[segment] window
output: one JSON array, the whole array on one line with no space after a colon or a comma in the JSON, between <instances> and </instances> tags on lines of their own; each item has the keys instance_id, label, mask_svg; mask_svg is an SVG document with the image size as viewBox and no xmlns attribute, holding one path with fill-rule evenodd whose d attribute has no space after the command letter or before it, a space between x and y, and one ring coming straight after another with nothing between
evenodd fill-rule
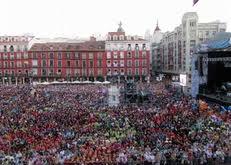
<instances>
[{"instance_id":1,"label":"window","mask_svg":"<svg viewBox=\"0 0 231 165\"><path fill-rule=\"evenodd\" d=\"M54 61L52 60L50 60L50 67L54 67Z\"/></svg>"},{"instance_id":2,"label":"window","mask_svg":"<svg viewBox=\"0 0 231 165\"><path fill-rule=\"evenodd\" d=\"M11 68L14 68L14 62L11 62L10 65Z\"/></svg>"},{"instance_id":3,"label":"window","mask_svg":"<svg viewBox=\"0 0 231 165\"><path fill-rule=\"evenodd\" d=\"M92 76L94 75L94 70L93 69L89 69L89 73L91 77Z\"/></svg>"},{"instance_id":4,"label":"window","mask_svg":"<svg viewBox=\"0 0 231 165\"><path fill-rule=\"evenodd\" d=\"M222 29L221 27L220 32L225 32L227 30L223 28Z\"/></svg>"},{"instance_id":5,"label":"window","mask_svg":"<svg viewBox=\"0 0 231 165\"><path fill-rule=\"evenodd\" d=\"M143 51L142 54L142 58L146 58L146 51Z\"/></svg>"},{"instance_id":6,"label":"window","mask_svg":"<svg viewBox=\"0 0 231 165\"><path fill-rule=\"evenodd\" d=\"M52 53L50 53L50 59L54 59L54 54Z\"/></svg>"},{"instance_id":7,"label":"window","mask_svg":"<svg viewBox=\"0 0 231 165\"><path fill-rule=\"evenodd\" d=\"M135 74L138 75L139 75L139 68L135 68Z\"/></svg>"},{"instance_id":8,"label":"window","mask_svg":"<svg viewBox=\"0 0 231 165\"><path fill-rule=\"evenodd\" d=\"M89 53L89 59L93 59L93 53Z\"/></svg>"},{"instance_id":9,"label":"window","mask_svg":"<svg viewBox=\"0 0 231 165\"><path fill-rule=\"evenodd\" d=\"M42 58L45 59L46 58L46 54L42 54Z\"/></svg>"},{"instance_id":10,"label":"window","mask_svg":"<svg viewBox=\"0 0 231 165\"><path fill-rule=\"evenodd\" d=\"M146 44L143 44L142 46L142 50L146 50Z\"/></svg>"},{"instance_id":11,"label":"window","mask_svg":"<svg viewBox=\"0 0 231 165\"><path fill-rule=\"evenodd\" d=\"M93 65L93 60L91 60L89 61L90 67L91 68L95 67Z\"/></svg>"},{"instance_id":12,"label":"window","mask_svg":"<svg viewBox=\"0 0 231 165\"><path fill-rule=\"evenodd\" d=\"M62 61L60 59L58 62L58 67L62 67Z\"/></svg>"},{"instance_id":13,"label":"window","mask_svg":"<svg viewBox=\"0 0 231 165\"><path fill-rule=\"evenodd\" d=\"M108 69L107 71L107 75L111 75L111 69Z\"/></svg>"},{"instance_id":14,"label":"window","mask_svg":"<svg viewBox=\"0 0 231 165\"><path fill-rule=\"evenodd\" d=\"M7 52L7 47L8 46L4 45L4 52Z\"/></svg>"},{"instance_id":15,"label":"window","mask_svg":"<svg viewBox=\"0 0 231 165\"><path fill-rule=\"evenodd\" d=\"M121 69L120 71L120 75L124 75L124 69Z\"/></svg>"},{"instance_id":16,"label":"window","mask_svg":"<svg viewBox=\"0 0 231 165\"><path fill-rule=\"evenodd\" d=\"M108 40L111 40L112 39L111 35L108 35Z\"/></svg>"},{"instance_id":17,"label":"window","mask_svg":"<svg viewBox=\"0 0 231 165\"><path fill-rule=\"evenodd\" d=\"M5 70L5 76L8 76L8 70Z\"/></svg>"},{"instance_id":18,"label":"window","mask_svg":"<svg viewBox=\"0 0 231 165\"><path fill-rule=\"evenodd\" d=\"M136 60L135 63L135 67L139 67L139 60Z\"/></svg>"},{"instance_id":19,"label":"window","mask_svg":"<svg viewBox=\"0 0 231 165\"><path fill-rule=\"evenodd\" d=\"M59 52L58 55L58 59L61 60L62 58L62 53Z\"/></svg>"},{"instance_id":20,"label":"window","mask_svg":"<svg viewBox=\"0 0 231 165\"><path fill-rule=\"evenodd\" d=\"M17 61L17 66L18 68L22 67L22 65L21 61Z\"/></svg>"},{"instance_id":21,"label":"window","mask_svg":"<svg viewBox=\"0 0 231 165\"><path fill-rule=\"evenodd\" d=\"M98 53L98 59L102 59L102 53Z\"/></svg>"},{"instance_id":22,"label":"window","mask_svg":"<svg viewBox=\"0 0 231 165\"><path fill-rule=\"evenodd\" d=\"M129 51L127 55L127 58L132 58L132 53Z\"/></svg>"},{"instance_id":23,"label":"window","mask_svg":"<svg viewBox=\"0 0 231 165\"><path fill-rule=\"evenodd\" d=\"M70 69L66 69L66 75L69 76L70 76L71 70Z\"/></svg>"},{"instance_id":24,"label":"window","mask_svg":"<svg viewBox=\"0 0 231 165\"><path fill-rule=\"evenodd\" d=\"M82 53L82 59L86 59L86 53Z\"/></svg>"},{"instance_id":25,"label":"window","mask_svg":"<svg viewBox=\"0 0 231 165\"><path fill-rule=\"evenodd\" d=\"M46 60L42 60L42 67L46 67Z\"/></svg>"},{"instance_id":26,"label":"window","mask_svg":"<svg viewBox=\"0 0 231 165\"><path fill-rule=\"evenodd\" d=\"M75 71L74 71L76 76L78 77L80 74L80 69L75 69Z\"/></svg>"},{"instance_id":27,"label":"window","mask_svg":"<svg viewBox=\"0 0 231 165\"><path fill-rule=\"evenodd\" d=\"M82 76L86 76L86 72L87 73L86 69L82 69Z\"/></svg>"},{"instance_id":28,"label":"window","mask_svg":"<svg viewBox=\"0 0 231 165\"><path fill-rule=\"evenodd\" d=\"M128 44L128 50L131 50L131 44Z\"/></svg>"},{"instance_id":29,"label":"window","mask_svg":"<svg viewBox=\"0 0 231 165\"><path fill-rule=\"evenodd\" d=\"M135 58L139 58L139 51L137 49L135 52Z\"/></svg>"},{"instance_id":30,"label":"window","mask_svg":"<svg viewBox=\"0 0 231 165\"><path fill-rule=\"evenodd\" d=\"M24 61L24 67L28 67L29 65L28 61Z\"/></svg>"},{"instance_id":31,"label":"window","mask_svg":"<svg viewBox=\"0 0 231 165\"><path fill-rule=\"evenodd\" d=\"M10 52L14 52L14 48L12 44L10 47Z\"/></svg>"},{"instance_id":32,"label":"window","mask_svg":"<svg viewBox=\"0 0 231 165\"><path fill-rule=\"evenodd\" d=\"M71 58L71 54L70 53L66 53L66 59L70 59Z\"/></svg>"},{"instance_id":33,"label":"window","mask_svg":"<svg viewBox=\"0 0 231 165\"><path fill-rule=\"evenodd\" d=\"M113 35L113 40L117 40L117 36L115 35Z\"/></svg>"},{"instance_id":34,"label":"window","mask_svg":"<svg viewBox=\"0 0 231 165\"><path fill-rule=\"evenodd\" d=\"M17 51L20 51L20 46L18 45L17 47Z\"/></svg>"},{"instance_id":35,"label":"window","mask_svg":"<svg viewBox=\"0 0 231 165\"><path fill-rule=\"evenodd\" d=\"M7 68L8 66L8 62L5 62L4 64L4 68Z\"/></svg>"},{"instance_id":36,"label":"window","mask_svg":"<svg viewBox=\"0 0 231 165\"><path fill-rule=\"evenodd\" d=\"M190 23L190 27L195 27L196 26L196 22L195 21L191 21Z\"/></svg>"},{"instance_id":37,"label":"window","mask_svg":"<svg viewBox=\"0 0 231 165\"><path fill-rule=\"evenodd\" d=\"M102 75L102 69L100 67L98 70L98 76Z\"/></svg>"},{"instance_id":38,"label":"window","mask_svg":"<svg viewBox=\"0 0 231 165\"><path fill-rule=\"evenodd\" d=\"M84 59L82 62L82 67L85 68L86 68L86 61Z\"/></svg>"},{"instance_id":39,"label":"window","mask_svg":"<svg viewBox=\"0 0 231 165\"><path fill-rule=\"evenodd\" d=\"M190 40L190 47L194 47L196 45L196 41L194 40Z\"/></svg>"},{"instance_id":40,"label":"window","mask_svg":"<svg viewBox=\"0 0 231 165\"><path fill-rule=\"evenodd\" d=\"M118 61L113 61L113 65L114 67L118 67Z\"/></svg>"},{"instance_id":41,"label":"window","mask_svg":"<svg viewBox=\"0 0 231 165\"><path fill-rule=\"evenodd\" d=\"M79 67L79 60L77 60L75 61L76 67Z\"/></svg>"},{"instance_id":42,"label":"window","mask_svg":"<svg viewBox=\"0 0 231 165\"><path fill-rule=\"evenodd\" d=\"M147 73L147 72L146 68L142 68L142 75L146 75Z\"/></svg>"},{"instance_id":43,"label":"window","mask_svg":"<svg viewBox=\"0 0 231 165\"><path fill-rule=\"evenodd\" d=\"M120 52L120 58L123 59L124 57L124 52Z\"/></svg>"},{"instance_id":44,"label":"window","mask_svg":"<svg viewBox=\"0 0 231 165\"><path fill-rule=\"evenodd\" d=\"M12 59L13 61L14 57L14 53L11 53L10 55L10 59Z\"/></svg>"},{"instance_id":45,"label":"window","mask_svg":"<svg viewBox=\"0 0 231 165\"><path fill-rule=\"evenodd\" d=\"M37 76L38 72L38 69L37 68L33 68L32 70L32 74L33 76Z\"/></svg>"},{"instance_id":46,"label":"window","mask_svg":"<svg viewBox=\"0 0 231 165\"><path fill-rule=\"evenodd\" d=\"M54 70L52 69L50 69L49 75L52 76L54 74Z\"/></svg>"},{"instance_id":47,"label":"window","mask_svg":"<svg viewBox=\"0 0 231 165\"><path fill-rule=\"evenodd\" d=\"M28 59L28 53L24 53L24 59Z\"/></svg>"},{"instance_id":48,"label":"window","mask_svg":"<svg viewBox=\"0 0 231 165\"><path fill-rule=\"evenodd\" d=\"M102 67L102 60L98 60L97 62L97 66L100 67Z\"/></svg>"},{"instance_id":49,"label":"window","mask_svg":"<svg viewBox=\"0 0 231 165\"><path fill-rule=\"evenodd\" d=\"M113 58L116 59L117 59L117 52L113 52Z\"/></svg>"},{"instance_id":50,"label":"window","mask_svg":"<svg viewBox=\"0 0 231 165\"><path fill-rule=\"evenodd\" d=\"M37 59L38 57L37 58L37 53L33 53L33 59Z\"/></svg>"},{"instance_id":51,"label":"window","mask_svg":"<svg viewBox=\"0 0 231 165\"><path fill-rule=\"evenodd\" d=\"M75 59L79 59L79 53L77 52L75 52Z\"/></svg>"},{"instance_id":52,"label":"window","mask_svg":"<svg viewBox=\"0 0 231 165\"><path fill-rule=\"evenodd\" d=\"M132 75L132 70L130 69L128 69L128 75Z\"/></svg>"},{"instance_id":53,"label":"window","mask_svg":"<svg viewBox=\"0 0 231 165\"><path fill-rule=\"evenodd\" d=\"M70 67L71 66L71 62L69 61L67 61L67 67Z\"/></svg>"},{"instance_id":54,"label":"window","mask_svg":"<svg viewBox=\"0 0 231 165\"><path fill-rule=\"evenodd\" d=\"M107 62L107 67L111 67L111 61L109 59Z\"/></svg>"},{"instance_id":55,"label":"window","mask_svg":"<svg viewBox=\"0 0 231 165\"><path fill-rule=\"evenodd\" d=\"M183 41L183 47L186 47L186 41Z\"/></svg>"},{"instance_id":56,"label":"window","mask_svg":"<svg viewBox=\"0 0 231 165\"><path fill-rule=\"evenodd\" d=\"M110 59L111 57L111 52L107 52L107 59Z\"/></svg>"},{"instance_id":57,"label":"window","mask_svg":"<svg viewBox=\"0 0 231 165\"><path fill-rule=\"evenodd\" d=\"M120 67L124 67L124 60L121 60L120 63Z\"/></svg>"},{"instance_id":58,"label":"window","mask_svg":"<svg viewBox=\"0 0 231 165\"><path fill-rule=\"evenodd\" d=\"M42 75L45 76L46 76L46 69L42 69Z\"/></svg>"},{"instance_id":59,"label":"window","mask_svg":"<svg viewBox=\"0 0 231 165\"><path fill-rule=\"evenodd\" d=\"M132 63L130 59L128 62L127 60L127 66L130 67L132 66Z\"/></svg>"},{"instance_id":60,"label":"window","mask_svg":"<svg viewBox=\"0 0 231 165\"><path fill-rule=\"evenodd\" d=\"M58 75L60 75L62 71L61 69L58 69Z\"/></svg>"},{"instance_id":61,"label":"window","mask_svg":"<svg viewBox=\"0 0 231 165\"><path fill-rule=\"evenodd\" d=\"M8 59L8 57L7 53L5 53L3 58L6 59Z\"/></svg>"},{"instance_id":62,"label":"window","mask_svg":"<svg viewBox=\"0 0 231 165\"><path fill-rule=\"evenodd\" d=\"M147 65L146 60L142 60L142 66L145 67Z\"/></svg>"},{"instance_id":63,"label":"window","mask_svg":"<svg viewBox=\"0 0 231 165\"><path fill-rule=\"evenodd\" d=\"M139 45L137 43L135 46L135 50L138 51L139 49Z\"/></svg>"},{"instance_id":64,"label":"window","mask_svg":"<svg viewBox=\"0 0 231 165\"><path fill-rule=\"evenodd\" d=\"M206 31L206 36L208 36L209 35L209 31Z\"/></svg>"},{"instance_id":65,"label":"window","mask_svg":"<svg viewBox=\"0 0 231 165\"><path fill-rule=\"evenodd\" d=\"M17 59L21 59L21 54L19 53L17 53Z\"/></svg>"},{"instance_id":66,"label":"window","mask_svg":"<svg viewBox=\"0 0 231 165\"><path fill-rule=\"evenodd\" d=\"M38 65L38 61L33 59L32 61L32 65L33 67L37 67Z\"/></svg>"}]
</instances>

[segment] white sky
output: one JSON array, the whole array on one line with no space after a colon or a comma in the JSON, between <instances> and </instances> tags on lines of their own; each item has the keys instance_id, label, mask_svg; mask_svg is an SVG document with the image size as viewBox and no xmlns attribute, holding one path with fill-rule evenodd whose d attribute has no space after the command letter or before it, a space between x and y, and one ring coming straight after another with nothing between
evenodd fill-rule
<instances>
[{"instance_id":1,"label":"white sky","mask_svg":"<svg viewBox=\"0 0 231 165\"><path fill-rule=\"evenodd\" d=\"M93 34L102 34L103 37L110 31L114 31L117 29L119 21L122 21L123 27L127 34L135 35L135 34L143 36L146 30L149 29L153 32L158 18L159 22L159 26L163 32L172 30L181 23L181 19L184 13L187 12L194 11L198 13L199 18L199 22L209 22L217 20L221 20L223 22L227 22L228 27L227 31L231 31L231 0L200 0L193 8L192 3L193 0L1 0L0 13L1 18L0 27L0 35L21 35L27 33L33 34L37 37L69 37L73 38L78 36L81 37L87 37Z\"/></svg>"}]
</instances>

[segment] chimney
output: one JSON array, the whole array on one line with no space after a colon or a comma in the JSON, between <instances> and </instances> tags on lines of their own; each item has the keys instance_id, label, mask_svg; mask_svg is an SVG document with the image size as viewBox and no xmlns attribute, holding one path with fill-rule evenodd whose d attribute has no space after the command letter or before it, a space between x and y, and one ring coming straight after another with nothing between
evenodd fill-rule
<instances>
[{"instance_id":1,"label":"chimney","mask_svg":"<svg viewBox=\"0 0 231 165\"><path fill-rule=\"evenodd\" d=\"M96 38L94 36L90 36L90 41L96 41Z\"/></svg>"}]
</instances>

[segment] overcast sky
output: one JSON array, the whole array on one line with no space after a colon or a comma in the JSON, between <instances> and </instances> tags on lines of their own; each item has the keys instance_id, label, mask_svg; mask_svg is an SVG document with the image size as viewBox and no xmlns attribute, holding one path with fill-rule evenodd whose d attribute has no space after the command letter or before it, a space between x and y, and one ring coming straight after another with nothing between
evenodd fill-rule
<instances>
[{"instance_id":1,"label":"overcast sky","mask_svg":"<svg viewBox=\"0 0 231 165\"><path fill-rule=\"evenodd\" d=\"M21 35L25 33L29 33L34 35L37 37L69 37L73 38L78 36L81 37L87 37L93 34L102 34L104 37L108 31L114 31L117 29L119 21L122 21L123 27L127 34L135 35L135 34L143 36L146 30L149 29L153 32L158 18L159 22L159 26L163 32L172 30L181 23L182 15L186 12L194 11L198 13L199 18L199 22L209 22L219 20L228 24L228 31L231 31L231 0L201 0L194 6L192 6L192 0L1 0L0 14L1 18L0 25L0 35Z\"/></svg>"}]
</instances>

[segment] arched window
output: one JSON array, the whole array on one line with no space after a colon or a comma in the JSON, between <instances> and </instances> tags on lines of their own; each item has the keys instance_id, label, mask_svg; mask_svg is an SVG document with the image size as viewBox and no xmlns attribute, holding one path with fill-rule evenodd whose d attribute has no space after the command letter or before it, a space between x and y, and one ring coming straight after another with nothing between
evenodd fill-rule
<instances>
[{"instance_id":1,"label":"arched window","mask_svg":"<svg viewBox=\"0 0 231 165\"><path fill-rule=\"evenodd\" d=\"M10 47L10 52L14 52L14 48L12 44Z\"/></svg>"},{"instance_id":2,"label":"arched window","mask_svg":"<svg viewBox=\"0 0 231 165\"><path fill-rule=\"evenodd\" d=\"M113 37L113 40L117 40L117 36L115 34Z\"/></svg>"},{"instance_id":3,"label":"arched window","mask_svg":"<svg viewBox=\"0 0 231 165\"><path fill-rule=\"evenodd\" d=\"M122 35L120 35L120 40L124 40L124 36Z\"/></svg>"},{"instance_id":4,"label":"arched window","mask_svg":"<svg viewBox=\"0 0 231 165\"><path fill-rule=\"evenodd\" d=\"M4 45L4 52L7 52L7 47L8 46Z\"/></svg>"},{"instance_id":5,"label":"arched window","mask_svg":"<svg viewBox=\"0 0 231 165\"><path fill-rule=\"evenodd\" d=\"M111 35L108 35L108 40L112 40L112 39Z\"/></svg>"}]
</instances>

